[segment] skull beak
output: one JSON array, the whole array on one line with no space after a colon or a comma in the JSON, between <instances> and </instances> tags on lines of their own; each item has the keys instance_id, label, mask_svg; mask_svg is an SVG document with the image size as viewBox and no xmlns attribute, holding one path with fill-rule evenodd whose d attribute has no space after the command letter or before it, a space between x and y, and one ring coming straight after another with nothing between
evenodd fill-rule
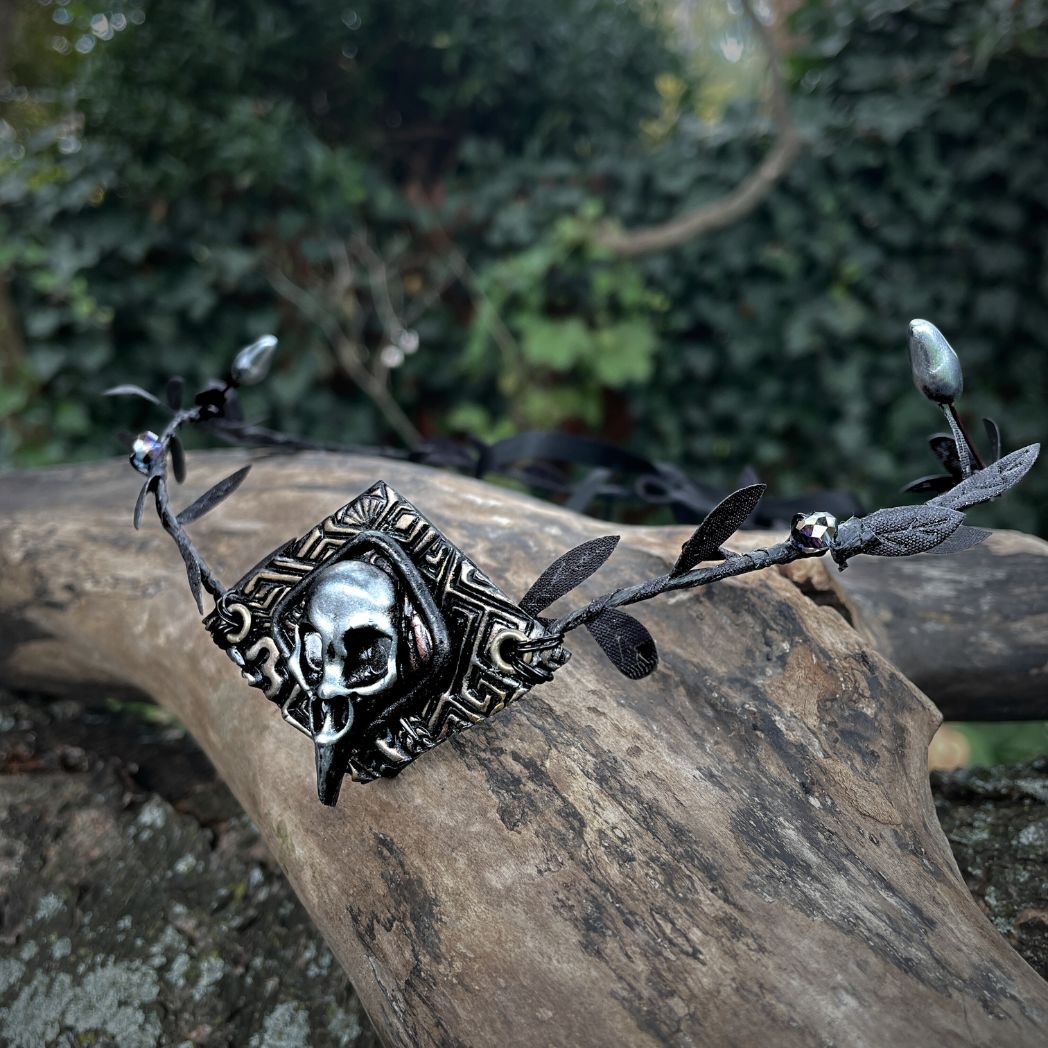
<instances>
[{"instance_id":1,"label":"skull beak","mask_svg":"<svg viewBox=\"0 0 1048 1048\"><path fill-rule=\"evenodd\" d=\"M352 726L354 718L353 703L344 695L324 699L323 694L325 690L322 686L320 693L311 697L309 708L311 733L316 745L330 745L345 736Z\"/></svg>"},{"instance_id":2,"label":"skull beak","mask_svg":"<svg viewBox=\"0 0 1048 1048\"><path fill-rule=\"evenodd\" d=\"M315 755L318 799L326 806L334 806L337 802L344 776L348 768L348 753L344 746L316 744Z\"/></svg>"}]
</instances>

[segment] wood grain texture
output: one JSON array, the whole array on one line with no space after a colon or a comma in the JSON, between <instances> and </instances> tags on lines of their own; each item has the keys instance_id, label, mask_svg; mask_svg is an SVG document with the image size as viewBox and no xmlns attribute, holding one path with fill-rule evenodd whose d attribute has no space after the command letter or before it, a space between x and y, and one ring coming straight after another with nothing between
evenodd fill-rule
<instances>
[{"instance_id":1,"label":"wood grain texture","mask_svg":"<svg viewBox=\"0 0 1048 1048\"><path fill-rule=\"evenodd\" d=\"M149 694L183 718L259 827L354 984L384 1039L395 1045L1043 1045L1048 1025L1048 988L997 934L966 891L935 817L926 775L925 749L940 716L930 702L856 633L834 607L817 604L784 575L770 571L654 602L638 611L661 646L658 673L637 684L617 675L586 635L574 636L574 658L553 683L417 761L396 780L347 786L336 810L316 803L311 744L281 722L278 711L247 686L199 627L177 552L155 523L136 534L128 525L137 482L125 465L106 463L0 479L0 672L7 683L55 689L120 688ZM608 526L463 478L375 460L306 456L261 462L237 496L194 528L219 575L230 583L279 542L302 531L381 476L405 494L512 594L521 594L557 553L606 531ZM669 569L687 529L626 529L616 557L579 594L580 602L606 588ZM243 461L230 453L196 457L190 477L198 491Z\"/></svg>"},{"instance_id":2,"label":"wood grain texture","mask_svg":"<svg viewBox=\"0 0 1048 1048\"><path fill-rule=\"evenodd\" d=\"M855 557L842 574L828 558L798 561L782 569L813 601L838 609L865 639L932 699L947 720L1034 720L1048 718L1048 542L1027 534L998 531L977 547L952 556L921 555L907 558ZM740 549L781 540L779 532L749 532L731 544Z\"/></svg>"},{"instance_id":3,"label":"wood grain texture","mask_svg":"<svg viewBox=\"0 0 1048 1048\"><path fill-rule=\"evenodd\" d=\"M882 565L859 557L841 577L842 586L857 605L874 645L930 696L948 719L1001 720L1048 719L1048 543L1036 537L997 531L982 545L952 557L924 556L898 561L881 572Z\"/></svg>"}]
</instances>

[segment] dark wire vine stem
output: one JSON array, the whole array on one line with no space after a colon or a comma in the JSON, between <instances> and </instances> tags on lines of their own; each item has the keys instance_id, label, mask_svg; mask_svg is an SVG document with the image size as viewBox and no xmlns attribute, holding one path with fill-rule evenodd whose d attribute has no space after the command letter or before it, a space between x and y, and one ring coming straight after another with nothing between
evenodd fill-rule
<instances>
[{"instance_id":1,"label":"dark wire vine stem","mask_svg":"<svg viewBox=\"0 0 1048 1048\"><path fill-rule=\"evenodd\" d=\"M764 492L761 484L738 490L715 507L684 546L670 573L602 595L582 607L545 623L545 636L518 644L518 653L547 650L572 630L585 625L627 675L645 675L647 661L654 665L654 643L641 623L612 609L652 599L667 592L690 589L773 566L785 565L799 559L829 553L842 571L852 557L864 554L885 557L909 556L918 553L957 553L978 544L990 533L984 529L963 526L964 510L998 497L1019 482L1038 457L1039 444L1017 450L969 474L949 490L923 504L885 509L840 523L826 513L798 514L787 540L738 555L720 546L735 532ZM610 536L583 544L555 561L520 602L532 612L542 611L599 568L614 549L615 538ZM632 659L621 654L628 638L635 654ZM694 567L698 562L719 560L706 567ZM610 631L614 640L605 645Z\"/></svg>"},{"instance_id":2,"label":"dark wire vine stem","mask_svg":"<svg viewBox=\"0 0 1048 1048\"><path fill-rule=\"evenodd\" d=\"M168 496L167 473L167 460L172 448L177 448L175 455L182 456L178 433L184 425L199 424L204 410L200 406L177 411L161 433L159 440L162 449L150 471L150 477L146 484L147 488L151 485L158 515L163 527L174 539L186 563L198 609L203 611L199 594L192 585L195 571L201 585L217 602L227 590L197 550L178 517L171 509Z\"/></svg>"},{"instance_id":3,"label":"dark wire vine stem","mask_svg":"<svg viewBox=\"0 0 1048 1048\"><path fill-rule=\"evenodd\" d=\"M766 548L758 548L742 554L729 553L721 563L675 575L667 574L602 595L589 603L553 621L546 630L555 637L562 637L568 632L594 621L607 610L646 601L669 592L694 588L775 565L785 565L804 557L821 555L828 550L804 550L789 539ZM520 650L527 650L528 644L520 644Z\"/></svg>"},{"instance_id":4,"label":"dark wire vine stem","mask_svg":"<svg viewBox=\"0 0 1048 1048\"><path fill-rule=\"evenodd\" d=\"M819 555L827 550L804 550L788 540L766 549L756 549L744 554L727 553L721 563L675 575L668 574L608 593L549 624L545 638L519 645L518 651L541 650L555 645L568 632L594 621L608 609L646 601L667 592L697 587L771 566L787 564L806 555ZM183 427L207 423L209 412L200 404L192 408L176 410L158 438L159 451L152 465L142 495L151 490L161 524L176 543L186 563L198 608L203 610L193 575L217 603L227 590L196 548L176 513L171 510L168 494L168 455L180 462L182 454L178 433ZM274 447L299 447L298 438L260 427L229 423L209 428L233 441L241 435ZM233 387L228 383L217 392L223 399Z\"/></svg>"},{"instance_id":5,"label":"dark wire vine stem","mask_svg":"<svg viewBox=\"0 0 1048 1048\"><path fill-rule=\"evenodd\" d=\"M979 454L953 404L945 404L942 408L954 439L962 475L966 477L970 475L973 469L979 469L984 468L984 464Z\"/></svg>"}]
</instances>

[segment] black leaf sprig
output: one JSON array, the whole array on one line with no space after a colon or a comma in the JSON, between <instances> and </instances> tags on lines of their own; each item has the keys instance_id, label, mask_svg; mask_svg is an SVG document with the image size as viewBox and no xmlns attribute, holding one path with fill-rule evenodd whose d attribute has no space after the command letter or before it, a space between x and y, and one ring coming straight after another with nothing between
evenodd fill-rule
<instances>
[{"instance_id":1,"label":"black leaf sprig","mask_svg":"<svg viewBox=\"0 0 1048 1048\"><path fill-rule=\"evenodd\" d=\"M203 591L207 591L216 601L225 593L225 588L197 550L184 527L216 506L242 483L250 467L245 467L216 484L177 515L171 508L168 492L168 462L176 484L184 482L186 475L186 456L178 432L185 426L200 425L224 417L234 403L237 385L261 381L267 372L276 344L275 337L265 336L238 353L231 368L229 380L223 384L213 384L197 395L191 408L183 409L184 381L177 377L168 381L165 390L165 403L148 391L136 385L120 385L105 391L106 396L136 396L170 412L170 418L159 436L150 430L138 435L133 444L130 460L135 469L147 476L137 498L133 513L133 526L140 529L146 500L152 494L161 524L175 542L185 565L189 587L199 610L203 614Z\"/></svg>"},{"instance_id":2,"label":"black leaf sprig","mask_svg":"<svg viewBox=\"0 0 1048 1048\"><path fill-rule=\"evenodd\" d=\"M902 490L907 493L943 492L947 491L965 479L955 439L951 434L937 433L930 437L928 443L933 454L946 470L946 474L935 474L923 476L907 484ZM1002 439L999 427L993 419L986 418L982 420L991 450L986 458L986 466L993 465L1001 458ZM978 451L969 439L969 454L978 457Z\"/></svg>"},{"instance_id":3,"label":"black leaf sprig","mask_svg":"<svg viewBox=\"0 0 1048 1048\"><path fill-rule=\"evenodd\" d=\"M942 492L924 505L884 509L838 523L827 513L797 514L788 541L736 555L721 548L753 512L764 492L763 485L748 485L729 495L709 513L683 547L669 574L610 592L547 624L548 636L559 638L585 624L620 671L629 676L642 664L643 656L629 657L625 653L642 649L654 656L654 642L647 648L648 631L635 620L610 617L622 606L645 601L674 590L695 588L771 566L787 564L801 557L830 553L841 571L854 556L903 557L925 552L954 553L972 548L988 536L988 530L963 526L964 510L1004 494L1027 474L1039 454L1039 444L1033 444L1000 458L1000 433L996 424L986 419L986 428L994 454L987 466L971 445L952 403L963 387L959 361L937 328L925 321L912 321L910 348L915 383L926 396L942 406L954 434L932 444L948 466L955 462L948 490L933 486ZM520 644L521 651L547 645L546 639ZM698 565L716 558L722 562L705 568Z\"/></svg>"}]
</instances>

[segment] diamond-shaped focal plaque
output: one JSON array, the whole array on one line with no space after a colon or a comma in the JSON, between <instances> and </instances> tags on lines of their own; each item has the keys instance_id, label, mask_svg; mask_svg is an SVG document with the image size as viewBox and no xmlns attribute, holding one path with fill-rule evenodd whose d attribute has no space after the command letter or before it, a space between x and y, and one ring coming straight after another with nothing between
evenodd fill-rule
<instances>
[{"instance_id":1,"label":"diamond-shaped focal plaque","mask_svg":"<svg viewBox=\"0 0 1048 1048\"><path fill-rule=\"evenodd\" d=\"M204 622L216 642L240 666L246 679L280 707L285 720L314 740L320 800L335 804L344 774L364 782L396 774L414 758L459 731L481 721L550 677L568 656L562 649L519 653L517 643L543 637L542 623L522 610L408 501L380 481L304 535L281 546L229 590Z\"/></svg>"}]
</instances>

